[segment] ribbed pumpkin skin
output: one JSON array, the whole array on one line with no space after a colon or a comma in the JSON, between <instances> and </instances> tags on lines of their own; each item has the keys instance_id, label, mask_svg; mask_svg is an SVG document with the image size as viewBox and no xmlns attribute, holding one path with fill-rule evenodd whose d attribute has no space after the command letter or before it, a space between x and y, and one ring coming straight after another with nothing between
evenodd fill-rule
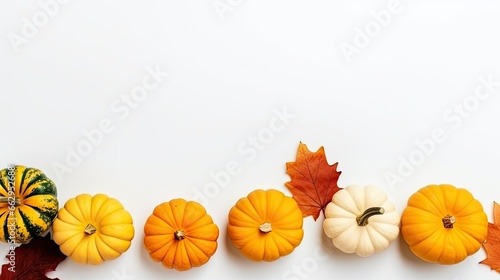
<instances>
[{"instance_id":1,"label":"ribbed pumpkin skin","mask_svg":"<svg viewBox=\"0 0 500 280\"><path fill-rule=\"evenodd\" d=\"M0 241L4 242L27 243L34 237L41 235L51 227L53 219L56 217L58 209L57 190L54 182L45 176L42 171L34 168L28 168L24 166L15 166L15 189L14 193L20 204L16 206L12 214L9 208L9 187L8 169L4 169L0 171L0 199L3 199L0 203L0 223L1 227L0 236ZM8 225L15 223L15 238L11 240ZM12 193L10 197L13 198Z\"/></svg>"},{"instance_id":2,"label":"ribbed pumpkin skin","mask_svg":"<svg viewBox=\"0 0 500 280\"><path fill-rule=\"evenodd\" d=\"M468 256L473 254L479 250L487 235L488 222L487 217L480 202L475 199L469 191L449 185L430 185L419 190L410 197L407 206L403 212L401 232L404 239L413 253L424 261L443 264L454 264L462 261ZM447 214L455 217L456 221L451 228L445 228L442 220Z\"/></svg>"},{"instance_id":3,"label":"ribbed pumpkin skin","mask_svg":"<svg viewBox=\"0 0 500 280\"><path fill-rule=\"evenodd\" d=\"M97 194L94 196L87 194L81 194L73 198L69 199L60 210L53 224L53 239L60 247L61 252L68 256L74 261L78 263L95 265L103 263L104 261L116 259L130 247L134 234L134 230L132 217L119 201L104 194ZM95 226L95 232L91 234L84 232L89 224Z\"/></svg>"},{"instance_id":4,"label":"ribbed pumpkin skin","mask_svg":"<svg viewBox=\"0 0 500 280\"><path fill-rule=\"evenodd\" d=\"M246 197L239 199L229 212L228 234L232 242L240 251L246 257L254 261L274 261L281 257L289 254L301 243L303 236L303 216L296 202L293 198L286 196L278 190L269 189L271 190L256 190L252 192ZM273 229L269 232L265 233L258 228L265 223L269 223Z\"/></svg>"},{"instance_id":5,"label":"ribbed pumpkin skin","mask_svg":"<svg viewBox=\"0 0 500 280\"><path fill-rule=\"evenodd\" d=\"M198 267L208 262L210 258L217 250L217 241L219 234L219 229L212 219L206 212L205 208L199 203L178 198L161 204L156 206L152 214L147 220L144 227L144 245L152 260L157 262L161 262L164 267L181 271L185 271L194 267ZM183 239L176 238L176 233L181 234Z\"/></svg>"},{"instance_id":6,"label":"ribbed pumpkin skin","mask_svg":"<svg viewBox=\"0 0 500 280\"><path fill-rule=\"evenodd\" d=\"M363 187L350 185L337 192L332 198L332 202L328 204L325 210L325 219L323 223L323 227L326 235L331 238L334 246L347 253L355 253L360 256L365 257L384 250L398 237L399 233L400 216L397 212L393 203L389 201L387 195L379 188L372 186L367 186ZM356 219L367 209L371 207L380 207L384 209L384 213L370 217L367 225L359 226Z\"/></svg>"}]
</instances>

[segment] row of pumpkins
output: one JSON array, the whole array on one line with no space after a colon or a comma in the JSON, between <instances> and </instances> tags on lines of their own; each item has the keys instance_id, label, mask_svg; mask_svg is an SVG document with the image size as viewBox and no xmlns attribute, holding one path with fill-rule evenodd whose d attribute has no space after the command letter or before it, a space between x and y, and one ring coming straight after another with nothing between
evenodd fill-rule
<instances>
[{"instance_id":1,"label":"row of pumpkins","mask_svg":"<svg viewBox=\"0 0 500 280\"><path fill-rule=\"evenodd\" d=\"M410 197L407 206L400 217L384 192L373 186L349 186L337 192L325 209L324 232L341 251L365 257L385 249L397 238L400 232L414 254L425 261L446 264L458 263L479 250L487 235L488 221L481 204L467 190L448 185L431 185L421 189ZM82 194L68 200L59 210L56 187L39 169L17 166L0 171L0 222L4 230L0 232L0 240L4 242L27 243L34 237L41 235L52 226L53 238L62 252L76 262L84 264L97 264L117 258L129 248L134 235L133 219L119 201L104 194L91 195ZM259 189L240 199L229 211L227 231L232 243L246 257L254 261L272 261L289 254L301 243L303 236L303 215L295 200L274 189L264 190ZM152 259L166 267L183 271L205 264L216 251L219 229L201 204L178 198L156 206L144 225L144 245ZM8 189L15 182L14 191Z\"/></svg>"}]
</instances>

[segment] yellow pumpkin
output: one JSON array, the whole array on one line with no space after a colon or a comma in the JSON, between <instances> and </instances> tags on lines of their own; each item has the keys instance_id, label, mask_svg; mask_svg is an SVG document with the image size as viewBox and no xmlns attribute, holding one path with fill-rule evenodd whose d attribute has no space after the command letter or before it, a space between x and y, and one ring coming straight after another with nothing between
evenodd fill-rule
<instances>
[{"instance_id":1,"label":"yellow pumpkin","mask_svg":"<svg viewBox=\"0 0 500 280\"><path fill-rule=\"evenodd\" d=\"M98 194L94 196L87 194L81 194L73 198L69 199L64 206L59 212L53 224L53 239L60 247L61 252L68 256L77 263L97 265L107 260L111 260L116 258L129 249L134 235L134 229L131 215L125 210L120 202L103 194Z\"/></svg>"},{"instance_id":2,"label":"yellow pumpkin","mask_svg":"<svg viewBox=\"0 0 500 280\"><path fill-rule=\"evenodd\" d=\"M470 255L478 251L486 238L488 226L487 217L480 202L474 198L470 192L462 188L457 188L451 185L429 185L419 190L409 198L407 207L403 211L401 223L401 232L404 239L413 253L424 261L443 264L454 264L460 262Z\"/></svg>"},{"instance_id":3,"label":"yellow pumpkin","mask_svg":"<svg viewBox=\"0 0 500 280\"><path fill-rule=\"evenodd\" d=\"M161 204L155 207L153 213L147 220L144 227L144 245L150 256L155 262L161 262L164 267L181 271L200 266L208 262L211 256L216 252L219 233L218 227L214 224L212 219L206 212L205 208L199 203L178 198Z\"/></svg>"},{"instance_id":4,"label":"yellow pumpkin","mask_svg":"<svg viewBox=\"0 0 500 280\"><path fill-rule=\"evenodd\" d=\"M293 198L285 196L282 192L273 189L267 190L259 190L252 191L247 197L239 199L229 212L228 234L232 242L244 256L254 261L273 261L281 257L289 254L301 243L303 236L303 216L296 202Z\"/></svg>"}]
</instances>

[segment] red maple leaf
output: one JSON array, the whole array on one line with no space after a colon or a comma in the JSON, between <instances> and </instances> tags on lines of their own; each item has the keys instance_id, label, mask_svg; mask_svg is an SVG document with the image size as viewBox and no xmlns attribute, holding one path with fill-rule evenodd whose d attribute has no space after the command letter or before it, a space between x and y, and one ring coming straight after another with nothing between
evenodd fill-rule
<instances>
[{"instance_id":1,"label":"red maple leaf","mask_svg":"<svg viewBox=\"0 0 500 280\"><path fill-rule=\"evenodd\" d=\"M34 238L28 243L15 248L11 248L5 257L9 260L9 263L3 265L0 277L3 280L40 280L47 279L58 280L58 278L48 278L45 274L51 271L55 271L58 264L66 258L66 257L60 250L58 245L51 239L49 233L44 237L38 237Z\"/></svg>"},{"instance_id":2,"label":"red maple leaf","mask_svg":"<svg viewBox=\"0 0 500 280\"><path fill-rule=\"evenodd\" d=\"M493 270L500 272L500 205L494 202L493 213L494 211L494 223L488 223L488 231L486 241L483 246L487 254L487 258L479 263L487 265Z\"/></svg>"},{"instance_id":3,"label":"red maple leaf","mask_svg":"<svg viewBox=\"0 0 500 280\"><path fill-rule=\"evenodd\" d=\"M285 185L292 193L294 198L297 202L303 214L303 218L312 215L315 221L322 210L324 214L324 209L331 200L334 194L341 189L337 184L341 172L336 170L338 163L331 165L328 164L323 147L321 147L314 153L308 150L306 145L300 142L295 162L290 162L286 163L286 172L291 177L291 181L285 183Z\"/></svg>"}]
</instances>

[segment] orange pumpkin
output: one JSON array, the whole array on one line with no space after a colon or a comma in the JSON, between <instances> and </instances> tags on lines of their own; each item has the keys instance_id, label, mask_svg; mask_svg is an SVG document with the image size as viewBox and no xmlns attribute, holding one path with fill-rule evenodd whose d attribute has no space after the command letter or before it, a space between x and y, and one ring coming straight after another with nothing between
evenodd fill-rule
<instances>
[{"instance_id":1,"label":"orange pumpkin","mask_svg":"<svg viewBox=\"0 0 500 280\"><path fill-rule=\"evenodd\" d=\"M200 266L206 263L215 252L217 248L217 239L219 235L219 229L213 222L212 218L207 214L205 208L199 203L178 198L161 204L155 207L153 213L147 220L144 227L144 245L150 256L155 262L161 262L164 267L181 271Z\"/></svg>"},{"instance_id":2,"label":"orange pumpkin","mask_svg":"<svg viewBox=\"0 0 500 280\"><path fill-rule=\"evenodd\" d=\"M232 207L228 216L229 220L228 231L229 236L236 248L238 248L243 255L254 261L273 261L281 257L289 254L301 243L303 236L303 216L296 202L293 198L286 196L280 191L271 189L266 191L258 189L252 192L246 197L239 199L235 206Z\"/></svg>"},{"instance_id":3,"label":"orange pumpkin","mask_svg":"<svg viewBox=\"0 0 500 280\"><path fill-rule=\"evenodd\" d=\"M424 261L444 264L453 264L463 261L466 257L475 253L479 250L487 235L488 223L487 217L480 202L474 198L470 192L465 189L446 185L430 185L420 189L409 198L407 207L403 210L401 232L404 239L413 253Z\"/></svg>"}]
</instances>

